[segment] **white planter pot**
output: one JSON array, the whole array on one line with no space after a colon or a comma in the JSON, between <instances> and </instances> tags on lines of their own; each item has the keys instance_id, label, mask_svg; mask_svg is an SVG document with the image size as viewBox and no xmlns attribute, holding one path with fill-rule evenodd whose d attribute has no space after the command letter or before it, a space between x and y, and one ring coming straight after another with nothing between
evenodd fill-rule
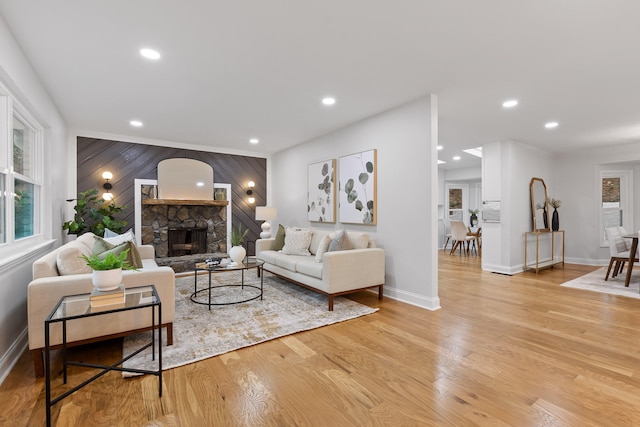
<instances>
[{"instance_id":1,"label":"white planter pot","mask_svg":"<svg viewBox=\"0 0 640 427\"><path fill-rule=\"evenodd\" d=\"M246 251L244 247L242 246L234 246L229 250L229 255L232 261L234 261L229 265L237 265L241 263L244 259L246 255Z\"/></svg>"},{"instance_id":2,"label":"white planter pot","mask_svg":"<svg viewBox=\"0 0 640 427\"><path fill-rule=\"evenodd\" d=\"M116 289L122 281L122 270L120 267L119 269L105 270L97 271L99 270L94 270L92 276L92 280L94 287L100 291L107 291Z\"/></svg>"}]
</instances>

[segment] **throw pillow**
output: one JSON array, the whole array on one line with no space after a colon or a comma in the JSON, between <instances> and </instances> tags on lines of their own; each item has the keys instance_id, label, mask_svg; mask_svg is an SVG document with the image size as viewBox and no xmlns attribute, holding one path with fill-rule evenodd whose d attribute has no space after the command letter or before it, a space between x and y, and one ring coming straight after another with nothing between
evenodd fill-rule
<instances>
[{"instance_id":1,"label":"throw pillow","mask_svg":"<svg viewBox=\"0 0 640 427\"><path fill-rule=\"evenodd\" d=\"M285 240L286 231L284 226L280 224L278 228L273 246L273 250L278 251L282 250L283 246L284 246Z\"/></svg>"},{"instance_id":2,"label":"throw pillow","mask_svg":"<svg viewBox=\"0 0 640 427\"><path fill-rule=\"evenodd\" d=\"M80 247L68 244L59 250L57 254L56 263L58 271L61 276L71 275L92 273L92 270L81 257L82 254L89 256L90 254L84 253Z\"/></svg>"},{"instance_id":3,"label":"throw pillow","mask_svg":"<svg viewBox=\"0 0 640 427\"><path fill-rule=\"evenodd\" d=\"M119 234L107 228L105 228L104 231L104 238L110 238L114 237L119 236Z\"/></svg>"},{"instance_id":4,"label":"throw pillow","mask_svg":"<svg viewBox=\"0 0 640 427\"><path fill-rule=\"evenodd\" d=\"M134 235L132 231L128 229L128 231L122 234L113 236L114 237L106 237L105 235L105 240L113 245L118 245L124 242L130 241L134 241ZM105 233L106 235L106 230Z\"/></svg>"},{"instance_id":5,"label":"throw pillow","mask_svg":"<svg viewBox=\"0 0 640 427\"><path fill-rule=\"evenodd\" d=\"M299 255L310 256L309 247L312 237L313 231L310 229L303 229L287 227L286 229L284 245L282 249L282 253L288 255Z\"/></svg>"},{"instance_id":6,"label":"throw pillow","mask_svg":"<svg viewBox=\"0 0 640 427\"><path fill-rule=\"evenodd\" d=\"M316 262L322 262L322 258L324 253L327 252L331 241L331 234L326 234L322 239L319 244L317 249L315 258Z\"/></svg>"},{"instance_id":7,"label":"throw pillow","mask_svg":"<svg viewBox=\"0 0 640 427\"><path fill-rule=\"evenodd\" d=\"M328 249L328 252L339 251L343 249L345 230L340 230L342 231L337 232L334 239L330 242Z\"/></svg>"},{"instance_id":8,"label":"throw pillow","mask_svg":"<svg viewBox=\"0 0 640 427\"><path fill-rule=\"evenodd\" d=\"M141 257L135 244L131 241L124 242L117 245L112 244L106 239L100 238L99 236L95 236L95 240L93 248L93 254L98 256L100 259L104 259L108 253L113 253L114 255L118 255L125 250L129 249L126 260L128 263L136 268L143 268Z\"/></svg>"}]
</instances>

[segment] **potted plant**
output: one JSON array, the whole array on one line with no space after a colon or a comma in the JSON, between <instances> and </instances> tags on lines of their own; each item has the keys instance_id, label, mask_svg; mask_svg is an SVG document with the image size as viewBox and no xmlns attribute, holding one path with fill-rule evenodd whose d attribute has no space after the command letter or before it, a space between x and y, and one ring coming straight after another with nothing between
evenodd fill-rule
<instances>
[{"instance_id":1,"label":"potted plant","mask_svg":"<svg viewBox=\"0 0 640 427\"><path fill-rule=\"evenodd\" d=\"M98 189L92 189L78 194L78 199L68 199L69 202L76 200L76 204L74 207L75 214L73 219L63 223L63 230L67 230L69 235L80 235L90 231L97 235L102 237L106 228L120 234L128 222L115 219L115 215L123 211L126 206L118 206L112 201L106 201L98 197Z\"/></svg>"},{"instance_id":2,"label":"potted plant","mask_svg":"<svg viewBox=\"0 0 640 427\"><path fill-rule=\"evenodd\" d=\"M478 221L477 215L479 211L480 210L474 209L469 209L470 217L470 226L472 227L476 225Z\"/></svg>"},{"instance_id":3,"label":"potted plant","mask_svg":"<svg viewBox=\"0 0 640 427\"><path fill-rule=\"evenodd\" d=\"M86 264L93 270L92 280L94 287L100 291L107 291L116 289L122 281L122 269L133 270L136 268L128 263L127 258L129 248L117 255L113 253L107 253L103 258L96 254L90 256L82 255L81 258L85 260Z\"/></svg>"},{"instance_id":4,"label":"potted plant","mask_svg":"<svg viewBox=\"0 0 640 427\"><path fill-rule=\"evenodd\" d=\"M236 228L232 228L231 235L231 243L232 247L229 251L229 255L232 261L231 266L235 266L241 263L244 259L246 255L246 251L242 244L248 233L250 229L243 230L241 224Z\"/></svg>"}]
</instances>

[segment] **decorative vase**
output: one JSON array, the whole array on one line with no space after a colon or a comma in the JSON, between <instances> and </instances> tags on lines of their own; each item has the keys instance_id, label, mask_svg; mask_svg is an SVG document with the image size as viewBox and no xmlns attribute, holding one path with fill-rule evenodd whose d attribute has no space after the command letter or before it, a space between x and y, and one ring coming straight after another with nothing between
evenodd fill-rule
<instances>
[{"instance_id":1,"label":"decorative vase","mask_svg":"<svg viewBox=\"0 0 640 427\"><path fill-rule=\"evenodd\" d=\"M470 226L472 227L476 226L478 219L476 214L471 214L470 219Z\"/></svg>"},{"instance_id":2,"label":"decorative vase","mask_svg":"<svg viewBox=\"0 0 640 427\"><path fill-rule=\"evenodd\" d=\"M234 261L229 265L234 266L239 265L244 259L246 255L246 249L242 246L234 246L229 250L229 255L232 261Z\"/></svg>"},{"instance_id":3,"label":"decorative vase","mask_svg":"<svg viewBox=\"0 0 640 427\"><path fill-rule=\"evenodd\" d=\"M107 270L94 270L92 274L92 282L95 288L100 291L108 291L116 289L122 281L122 267L117 269Z\"/></svg>"},{"instance_id":4,"label":"decorative vase","mask_svg":"<svg viewBox=\"0 0 640 427\"><path fill-rule=\"evenodd\" d=\"M214 192L214 199L217 201L224 201L225 199L225 191L221 189L219 189Z\"/></svg>"},{"instance_id":5,"label":"decorative vase","mask_svg":"<svg viewBox=\"0 0 640 427\"><path fill-rule=\"evenodd\" d=\"M556 208L554 208L554 210L552 214L552 231L558 231L559 229L559 215Z\"/></svg>"},{"instance_id":6,"label":"decorative vase","mask_svg":"<svg viewBox=\"0 0 640 427\"><path fill-rule=\"evenodd\" d=\"M546 206L544 206L542 215L543 213L544 228L547 229L549 228L548 221L548 214L546 208Z\"/></svg>"}]
</instances>

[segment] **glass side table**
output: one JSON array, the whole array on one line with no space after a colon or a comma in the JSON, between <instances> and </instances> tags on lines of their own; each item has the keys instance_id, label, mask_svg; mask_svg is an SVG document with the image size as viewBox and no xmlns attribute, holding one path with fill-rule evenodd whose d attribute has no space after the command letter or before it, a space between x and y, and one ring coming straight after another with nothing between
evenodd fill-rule
<instances>
[{"instance_id":1,"label":"glass side table","mask_svg":"<svg viewBox=\"0 0 640 427\"><path fill-rule=\"evenodd\" d=\"M51 426L51 407L76 391L111 371L118 371L157 375L159 380L159 397L162 397L162 339L161 335L162 315L161 301L153 284L125 289L125 301L119 304L91 307L90 293L66 296L62 297L45 321L45 372L46 394L46 426ZM67 323L76 320L113 313L146 308L151 309L151 341L146 344L121 360L111 365L101 365L67 360ZM88 367L101 369L101 371L85 381L53 399L51 397L50 336L50 326L56 323L62 323L63 383L67 384L67 366L71 365ZM119 366L148 347L152 347L152 360L155 360L156 343L155 334L156 328L158 335L158 370L127 369Z\"/></svg>"}]
</instances>

